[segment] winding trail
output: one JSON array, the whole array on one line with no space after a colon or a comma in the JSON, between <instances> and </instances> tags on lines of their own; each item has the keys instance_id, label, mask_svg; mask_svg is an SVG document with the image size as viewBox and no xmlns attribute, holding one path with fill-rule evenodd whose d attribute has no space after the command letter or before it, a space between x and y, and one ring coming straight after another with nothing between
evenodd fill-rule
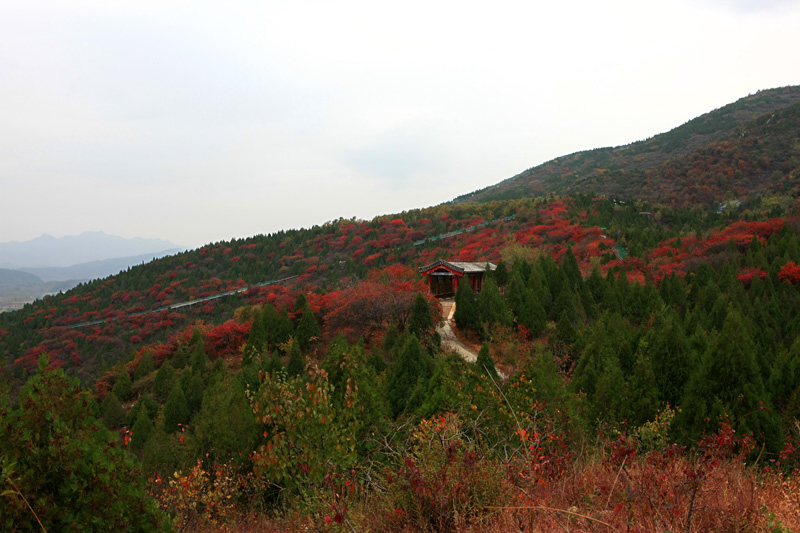
<instances>
[{"instance_id":1,"label":"winding trail","mask_svg":"<svg viewBox=\"0 0 800 533\"><path fill-rule=\"evenodd\" d=\"M442 340L442 345L445 349L453 351L458 354L469 363L475 363L477 359L477 354L464 345L456 336L452 329L451 325L455 309L455 301L451 298L440 300L443 311L444 322L436 328L437 333L439 334Z\"/></svg>"}]
</instances>

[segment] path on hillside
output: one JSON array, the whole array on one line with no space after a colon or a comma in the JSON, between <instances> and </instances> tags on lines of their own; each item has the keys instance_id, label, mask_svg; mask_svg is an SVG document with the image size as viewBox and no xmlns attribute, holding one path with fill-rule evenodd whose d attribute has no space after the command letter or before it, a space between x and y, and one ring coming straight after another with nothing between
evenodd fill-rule
<instances>
[{"instance_id":1,"label":"path on hillside","mask_svg":"<svg viewBox=\"0 0 800 533\"><path fill-rule=\"evenodd\" d=\"M455 301L452 299L444 299L440 301L443 311L442 315L444 319L443 323L435 329L442 339L442 346L446 349L456 352L458 354L469 363L475 363L477 359L477 354L465 346L456 336L452 329L451 324L455 309Z\"/></svg>"}]
</instances>

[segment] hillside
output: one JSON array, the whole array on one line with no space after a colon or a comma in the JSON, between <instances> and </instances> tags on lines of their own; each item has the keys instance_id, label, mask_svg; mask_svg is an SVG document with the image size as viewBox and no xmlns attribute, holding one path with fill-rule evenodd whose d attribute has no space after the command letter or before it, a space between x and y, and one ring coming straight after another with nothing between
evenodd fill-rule
<instances>
[{"instance_id":1,"label":"hillside","mask_svg":"<svg viewBox=\"0 0 800 533\"><path fill-rule=\"evenodd\" d=\"M624 146L589 150L566 155L532 168L492 186L455 198L454 203L491 201L502 199L545 196L552 193L562 195L593 192L623 199L635 198L674 205L684 205L721 203L729 196L744 199L759 195L767 195L782 191L796 193L797 173L800 167L798 135L800 128L800 87L795 86L762 91L700 116L668 132Z\"/></svg>"},{"instance_id":2,"label":"hillside","mask_svg":"<svg viewBox=\"0 0 800 533\"><path fill-rule=\"evenodd\" d=\"M42 284L42 280L33 274L9 269L0 269L0 289L9 287L13 287L23 285L38 285Z\"/></svg>"}]
</instances>

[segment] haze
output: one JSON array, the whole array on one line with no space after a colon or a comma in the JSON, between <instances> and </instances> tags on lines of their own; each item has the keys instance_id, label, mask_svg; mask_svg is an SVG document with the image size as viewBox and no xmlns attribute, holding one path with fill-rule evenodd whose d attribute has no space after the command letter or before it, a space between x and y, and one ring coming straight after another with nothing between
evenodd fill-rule
<instances>
[{"instance_id":1,"label":"haze","mask_svg":"<svg viewBox=\"0 0 800 533\"><path fill-rule=\"evenodd\" d=\"M363 218L437 204L511 176L527 168L574 151L638 141L759 90L800 83L796 54L800 47L800 8L796 2L708 1L689 2L400 2L178 2L36 1L4 3L0 29L0 242L28 240L44 233L59 236L99 230L126 237L164 238L185 246L321 223L342 216Z\"/></svg>"}]
</instances>

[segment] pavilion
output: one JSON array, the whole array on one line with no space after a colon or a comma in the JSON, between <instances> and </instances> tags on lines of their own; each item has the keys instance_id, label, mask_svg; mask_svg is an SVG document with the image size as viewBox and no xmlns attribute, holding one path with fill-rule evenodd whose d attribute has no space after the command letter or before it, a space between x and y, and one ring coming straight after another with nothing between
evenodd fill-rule
<instances>
[{"instance_id":1,"label":"pavilion","mask_svg":"<svg viewBox=\"0 0 800 533\"><path fill-rule=\"evenodd\" d=\"M419 269L420 274L428 276L428 283L431 293L438 298L452 297L458 288L459 283L468 282L475 293L480 292L484 282L484 275L487 270L495 270L497 265L487 262L463 262L439 260L429 265Z\"/></svg>"}]
</instances>

